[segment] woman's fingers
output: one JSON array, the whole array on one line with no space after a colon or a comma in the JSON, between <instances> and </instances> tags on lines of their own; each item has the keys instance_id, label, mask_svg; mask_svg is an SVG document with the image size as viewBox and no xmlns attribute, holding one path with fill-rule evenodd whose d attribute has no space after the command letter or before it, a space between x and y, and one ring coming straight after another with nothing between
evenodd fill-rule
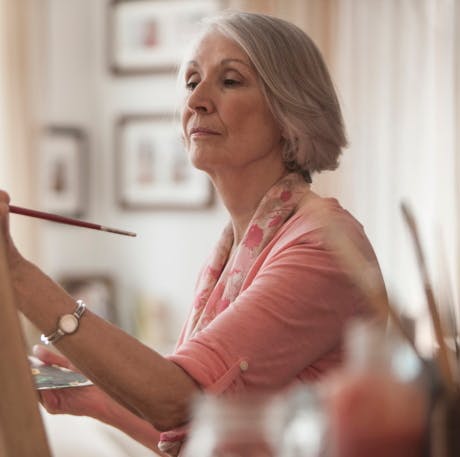
<instances>
[{"instance_id":1,"label":"woman's fingers","mask_svg":"<svg viewBox=\"0 0 460 457\"><path fill-rule=\"evenodd\" d=\"M60 402L59 398L59 394L57 391L49 390L39 391L39 398L40 402L44 407L50 414L58 414L62 412L59 407Z\"/></svg>"},{"instance_id":2,"label":"woman's fingers","mask_svg":"<svg viewBox=\"0 0 460 457\"><path fill-rule=\"evenodd\" d=\"M48 365L56 365L76 371L75 367L72 364L67 358L52 351L48 349L41 345L35 345L33 348L33 354L44 363Z\"/></svg>"},{"instance_id":3,"label":"woman's fingers","mask_svg":"<svg viewBox=\"0 0 460 457\"><path fill-rule=\"evenodd\" d=\"M9 206L10 198L7 192L0 189L0 226L2 235L6 244L8 259L11 268L14 268L21 259L22 258L15 246L10 235L9 226Z\"/></svg>"},{"instance_id":4,"label":"woman's fingers","mask_svg":"<svg viewBox=\"0 0 460 457\"><path fill-rule=\"evenodd\" d=\"M114 401L95 386L86 386L84 387L76 387L64 389L44 390L39 391L40 402L50 414L69 414L79 416L88 416L103 420L108 409L108 405L112 404Z\"/></svg>"},{"instance_id":5,"label":"woman's fingers","mask_svg":"<svg viewBox=\"0 0 460 457\"><path fill-rule=\"evenodd\" d=\"M9 206L10 198L7 192L0 190L0 211L1 223L0 223L4 233L7 234L8 230L8 222Z\"/></svg>"},{"instance_id":6,"label":"woman's fingers","mask_svg":"<svg viewBox=\"0 0 460 457\"><path fill-rule=\"evenodd\" d=\"M45 390L39 391L40 402L50 414L62 414L85 415L88 401L86 400L84 392L75 388L73 389L67 389ZM85 390L86 388L80 388Z\"/></svg>"},{"instance_id":7,"label":"woman's fingers","mask_svg":"<svg viewBox=\"0 0 460 457\"><path fill-rule=\"evenodd\" d=\"M0 189L0 203L8 205L10 201L10 199L9 194L5 191Z\"/></svg>"},{"instance_id":8,"label":"woman's fingers","mask_svg":"<svg viewBox=\"0 0 460 457\"><path fill-rule=\"evenodd\" d=\"M0 190L0 215L3 219L3 217L7 218L8 216L9 210L9 206L10 198L7 192Z\"/></svg>"}]
</instances>

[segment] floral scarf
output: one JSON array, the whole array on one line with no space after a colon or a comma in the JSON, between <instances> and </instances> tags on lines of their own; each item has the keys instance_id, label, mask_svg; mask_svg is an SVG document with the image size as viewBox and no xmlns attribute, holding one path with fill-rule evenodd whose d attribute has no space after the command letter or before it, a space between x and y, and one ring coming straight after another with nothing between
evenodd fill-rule
<instances>
[{"instance_id":1,"label":"floral scarf","mask_svg":"<svg viewBox=\"0 0 460 457\"><path fill-rule=\"evenodd\" d=\"M252 265L261 252L273 238L275 234L297 209L298 204L307 191L309 187L300 174L290 173L282 178L271 187L261 201L256 210L240 243L230 256L234 240L231 222L224 229L220 239L201 273L196 286L196 294L191 313L178 343L178 347L208 325L214 318L225 310L240 294L242 285ZM170 431L162 434L159 446L161 450L172 455L177 455L185 433L178 431Z\"/></svg>"}]
</instances>

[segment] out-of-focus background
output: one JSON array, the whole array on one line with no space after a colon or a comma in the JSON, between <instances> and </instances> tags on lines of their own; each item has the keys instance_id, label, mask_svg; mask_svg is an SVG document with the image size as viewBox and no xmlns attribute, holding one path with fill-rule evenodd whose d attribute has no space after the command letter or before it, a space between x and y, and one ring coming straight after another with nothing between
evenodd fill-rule
<instances>
[{"instance_id":1,"label":"out-of-focus background","mask_svg":"<svg viewBox=\"0 0 460 457\"><path fill-rule=\"evenodd\" d=\"M177 136L178 87L174 71L200 17L227 8L266 12L292 21L309 33L322 51L330 69L342 103L351 146L344 151L339 170L313 177L313 189L322 194L336 196L364 225L379 258L389 293L402 314L413 320L419 346L429 353L432 345L423 290L411 242L399 209L403 199L411 206L417 218L432 280L441 302L458 301L460 278L459 216L460 140L460 2L453 0L139 0L129 1L86 0L1 0L0 5L0 187L7 189L15 205L51 211L139 233L134 239L11 215L12 230L21 251L76 296L86 298L94 310L163 353L171 350L190 306L196 275L227 219L225 210L209 189L206 177L190 169ZM46 417L55 455L111 455L141 455L145 450L113 431L85 419ZM101 441L93 440L91 454L79 436L79 449L72 433L65 433L66 427L74 427L77 420L82 436L100 435ZM38 332L25 322L30 345L38 341Z\"/></svg>"}]
</instances>

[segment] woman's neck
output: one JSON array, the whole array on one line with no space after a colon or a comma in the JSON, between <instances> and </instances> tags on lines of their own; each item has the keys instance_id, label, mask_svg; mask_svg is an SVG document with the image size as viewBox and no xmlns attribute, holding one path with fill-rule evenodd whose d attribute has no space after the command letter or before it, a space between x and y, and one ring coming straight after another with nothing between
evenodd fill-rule
<instances>
[{"instance_id":1,"label":"woman's neck","mask_svg":"<svg viewBox=\"0 0 460 457\"><path fill-rule=\"evenodd\" d=\"M217 174L211 177L221 198L231 217L234 234L234 247L238 245L242 238L260 202L269 189L280 179L288 173L284 168L279 169L275 169L261 173L235 172L227 172L223 174Z\"/></svg>"}]
</instances>

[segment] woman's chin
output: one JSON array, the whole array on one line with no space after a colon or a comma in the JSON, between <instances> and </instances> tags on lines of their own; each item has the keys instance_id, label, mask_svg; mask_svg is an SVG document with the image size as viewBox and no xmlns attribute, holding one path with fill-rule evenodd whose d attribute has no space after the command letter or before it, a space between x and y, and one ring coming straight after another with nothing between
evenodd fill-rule
<instances>
[{"instance_id":1,"label":"woman's chin","mask_svg":"<svg viewBox=\"0 0 460 457\"><path fill-rule=\"evenodd\" d=\"M209 173L213 168L211 161L203 156L204 155L192 155L191 158L191 163L193 167L204 172Z\"/></svg>"}]
</instances>

